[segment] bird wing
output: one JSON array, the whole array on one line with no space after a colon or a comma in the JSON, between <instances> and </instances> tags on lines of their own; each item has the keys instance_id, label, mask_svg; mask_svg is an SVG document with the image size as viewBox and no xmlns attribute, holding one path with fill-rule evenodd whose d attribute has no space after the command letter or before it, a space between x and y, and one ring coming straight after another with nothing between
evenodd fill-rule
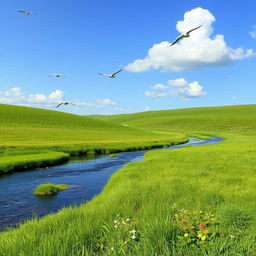
<instances>
[{"instance_id":1,"label":"bird wing","mask_svg":"<svg viewBox=\"0 0 256 256\"><path fill-rule=\"evenodd\" d=\"M201 25L188 31L187 34L191 33L191 32L200 28L203 24L201 24Z\"/></svg>"},{"instance_id":2,"label":"bird wing","mask_svg":"<svg viewBox=\"0 0 256 256\"><path fill-rule=\"evenodd\" d=\"M67 104L70 104L74 106L76 106L76 104L68 102L70 103Z\"/></svg>"},{"instance_id":3,"label":"bird wing","mask_svg":"<svg viewBox=\"0 0 256 256\"><path fill-rule=\"evenodd\" d=\"M56 108L60 107L63 103L61 103L57 105Z\"/></svg>"},{"instance_id":4,"label":"bird wing","mask_svg":"<svg viewBox=\"0 0 256 256\"><path fill-rule=\"evenodd\" d=\"M24 10L18 10L18 12L25 13L27 12Z\"/></svg>"},{"instance_id":5,"label":"bird wing","mask_svg":"<svg viewBox=\"0 0 256 256\"><path fill-rule=\"evenodd\" d=\"M185 35L181 35L175 39L176 40L172 42L170 46L172 46L182 39L184 36Z\"/></svg>"},{"instance_id":6,"label":"bird wing","mask_svg":"<svg viewBox=\"0 0 256 256\"><path fill-rule=\"evenodd\" d=\"M98 73L99 75L108 76L110 75L108 74L102 73Z\"/></svg>"},{"instance_id":7,"label":"bird wing","mask_svg":"<svg viewBox=\"0 0 256 256\"><path fill-rule=\"evenodd\" d=\"M121 69L112 74L112 76L113 76L121 72L123 69Z\"/></svg>"}]
</instances>

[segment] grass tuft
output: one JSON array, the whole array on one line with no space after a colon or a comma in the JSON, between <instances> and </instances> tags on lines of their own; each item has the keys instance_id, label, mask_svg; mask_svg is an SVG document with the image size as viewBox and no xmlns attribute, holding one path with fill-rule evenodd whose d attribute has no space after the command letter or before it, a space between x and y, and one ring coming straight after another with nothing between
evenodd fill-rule
<instances>
[{"instance_id":1,"label":"grass tuft","mask_svg":"<svg viewBox=\"0 0 256 256\"><path fill-rule=\"evenodd\" d=\"M36 187L34 191L34 194L40 196L52 196L57 194L58 192L63 191L69 188L69 186L65 184L54 184L49 183L45 184L42 184Z\"/></svg>"}]
</instances>

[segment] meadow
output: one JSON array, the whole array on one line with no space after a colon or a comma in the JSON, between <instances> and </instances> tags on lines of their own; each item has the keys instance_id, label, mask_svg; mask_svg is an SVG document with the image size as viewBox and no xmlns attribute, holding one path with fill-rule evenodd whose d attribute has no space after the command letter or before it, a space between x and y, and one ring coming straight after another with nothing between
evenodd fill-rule
<instances>
[{"instance_id":1,"label":"meadow","mask_svg":"<svg viewBox=\"0 0 256 256\"><path fill-rule=\"evenodd\" d=\"M122 124L127 124L128 128L145 129L165 134L171 131L182 133L186 135L198 134L223 136L225 140L221 143L195 147L188 147L172 150L157 150L146 153L144 161L129 164L114 174L103 191L90 202L77 208L66 208L56 214L52 214L40 219L35 219L28 222L15 229L0 233L0 256L19 255L41 256L114 255L160 255L256 255L256 204L255 200L256 146L256 105L250 106L238 106L159 111L99 118Z\"/></svg>"},{"instance_id":2,"label":"meadow","mask_svg":"<svg viewBox=\"0 0 256 256\"><path fill-rule=\"evenodd\" d=\"M121 125L88 117L75 115L54 111L25 107L0 104L0 174L3 173L53 165L67 160L70 154L98 154L102 153L107 154L116 152L141 149L180 143L186 141L187 137L182 134L176 133L168 133L149 131L144 129L128 127Z\"/></svg>"}]
</instances>

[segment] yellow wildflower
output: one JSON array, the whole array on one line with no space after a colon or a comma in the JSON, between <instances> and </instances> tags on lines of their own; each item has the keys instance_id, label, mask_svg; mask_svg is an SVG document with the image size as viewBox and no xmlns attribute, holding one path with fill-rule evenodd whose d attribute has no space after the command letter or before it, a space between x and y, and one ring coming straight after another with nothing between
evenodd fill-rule
<instances>
[{"instance_id":1,"label":"yellow wildflower","mask_svg":"<svg viewBox=\"0 0 256 256\"><path fill-rule=\"evenodd\" d=\"M201 238L202 236L202 234L198 234L198 238Z\"/></svg>"},{"instance_id":2,"label":"yellow wildflower","mask_svg":"<svg viewBox=\"0 0 256 256\"><path fill-rule=\"evenodd\" d=\"M201 239L203 242L206 238L206 236L202 236Z\"/></svg>"},{"instance_id":3,"label":"yellow wildflower","mask_svg":"<svg viewBox=\"0 0 256 256\"><path fill-rule=\"evenodd\" d=\"M186 233L185 232L184 237L188 237L189 235L190 234Z\"/></svg>"}]
</instances>

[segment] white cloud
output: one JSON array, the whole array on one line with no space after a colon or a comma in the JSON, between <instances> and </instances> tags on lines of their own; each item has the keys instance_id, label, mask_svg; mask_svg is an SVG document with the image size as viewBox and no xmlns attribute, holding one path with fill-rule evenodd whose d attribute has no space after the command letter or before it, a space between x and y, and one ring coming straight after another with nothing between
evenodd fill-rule
<instances>
[{"instance_id":1,"label":"white cloud","mask_svg":"<svg viewBox=\"0 0 256 256\"><path fill-rule=\"evenodd\" d=\"M64 93L63 91L59 90L55 90L47 96L48 95L40 94L32 94L28 96L27 101L28 103L39 104L57 104L62 101L63 101Z\"/></svg>"},{"instance_id":2,"label":"white cloud","mask_svg":"<svg viewBox=\"0 0 256 256\"><path fill-rule=\"evenodd\" d=\"M163 90L168 88L168 87L159 83L153 86L152 87L151 89L156 90Z\"/></svg>"},{"instance_id":3,"label":"white cloud","mask_svg":"<svg viewBox=\"0 0 256 256\"><path fill-rule=\"evenodd\" d=\"M2 103L11 104L15 103L19 104L25 101L25 97L21 89L22 88L15 87L5 91L0 91L0 102Z\"/></svg>"},{"instance_id":4,"label":"white cloud","mask_svg":"<svg viewBox=\"0 0 256 256\"><path fill-rule=\"evenodd\" d=\"M250 34L252 38L256 39L256 25L253 25L252 27L252 31L249 32L249 34Z\"/></svg>"},{"instance_id":5,"label":"white cloud","mask_svg":"<svg viewBox=\"0 0 256 256\"><path fill-rule=\"evenodd\" d=\"M237 100L239 98L236 96L232 96L232 98L231 96L232 100Z\"/></svg>"},{"instance_id":6,"label":"white cloud","mask_svg":"<svg viewBox=\"0 0 256 256\"><path fill-rule=\"evenodd\" d=\"M116 105L116 102L113 101L109 99L98 99L97 102L103 105Z\"/></svg>"},{"instance_id":7,"label":"white cloud","mask_svg":"<svg viewBox=\"0 0 256 256\"><path fill-rule=\"evenodd\" d=\"M160 69L164 71L174 71L195 70L206 67L215 66L221 66L229 64L236 60L238 60L250 57L254 55L253 49L248 49L238 48L234 49L228 46L224 40L224 36L219 34L212 36L213 29L212 24L215 20L215 18L211 12L200 7L184 13L184 20L177 22L176 27L179 33L184 33L193 28L203 23L203 26L199 29L192 32L190 38L186 38L169 48L171 42L165 41L155 44L149 49L148 54L144 59L138 59L126 66L126 70L133 72L141 72L152 69Z\"/></svg>"},{"instance_id":8,"label":"white cloud","mask_svg":"<svg viewBox=\"0 0 256 256\"><path fill-rule=\"evenodd\" d=\"M11 104L16 104L30 106L50 107L55 107L57 103L58 104L63 101L65 101L64 96L64 92L60 90L56 90L47 95L39 93L33 94L28 95L23 92L21 88L17 87L14 87L6 91L0 91L0 103ZM79 100L72 101L70 101L76 105L74 106L89 108L97 108L102 107L106 105L115 105L117 104L113 101L109 99L105 99L101 100L98 100L97 103L88 102L84 102Z\"/></svg>"},{"instance_id":9,"label":"white cloud","mask_svg":"<svg viewBox=\"0 0 256 256\"><path fill-rule=\"evenodd\" d=\"M178 78L180 79L173 80L169 80L166 85L158 86L159 90L164 90L161 88L166 88L166 91L162 93L157 93L155 87L156 86L150 87L155 89L155 91L147 91L146 90L145 95L153 98L163 97L176 95L180 97L184 100L186 100L194 98L201 96L206 95L206 92L205 92L203 87L200 85L198 81L190 82L192 83L187 82L184 78ZM160 85L162 84L158 84L156 85Z\"/></svg>"}]
</instances>

